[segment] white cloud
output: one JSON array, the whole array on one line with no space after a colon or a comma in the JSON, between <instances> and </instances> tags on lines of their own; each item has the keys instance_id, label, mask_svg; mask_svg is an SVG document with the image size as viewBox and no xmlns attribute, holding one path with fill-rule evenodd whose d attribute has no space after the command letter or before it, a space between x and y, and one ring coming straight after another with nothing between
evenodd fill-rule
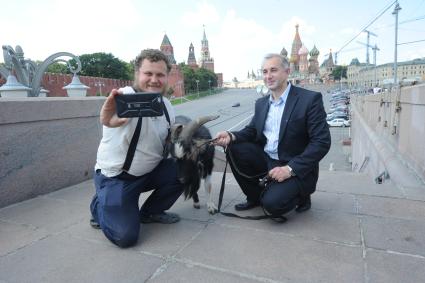
<instances>
[{"instance_id":1,"label":"white cloud","mask_svg":"<svg viewBox=\"0 0 425 283\"><path fill-rule=\"evenodd\" d=\"M262 56L267 53L272 52L279 52L276 50L272 50L273 43L275 42L276 36L270 31L253 20L242 18L238 16L234 10L228 10L226 15L221 23L220 31L216 35L209 37L210 50L215 60L216 71L224 73L225 80L230 80L235 76L240 80L245 79L248 71L254 70L254 73L260 67Z\"/></svg>"},{"instance_id":2,"label":"white cloud","mask_svg":"<svg viewBox=\"0 0 425 283\"><path fill-rule=\"evenodd\" d=\"M121 49L121 52L128 47L122 45L119 41L120 34L126 33L127 31L132 32L143 22L143 17L138 13L131 0L120 0L119 9L117 12L117 5L111 1L96 1L76 0L71 3L64 4L62 1L51 1L47 4L43 5L33 5L27 8L31 13L23 12L23 16L26 19L21 21L15 19L11 24L13 25L12 32L2 36L2 44L21 45L26 52L25 56L35 60L43 60L52 54L61 51L67 51L77 55L85 53L98 52L110 52L117 56L114 50ZM49 10L45 9L48 4Z\"/></svg>"},{"instance_id":3,"label":"white cloud","mask_svg":"<svg viewBox=\"0 0 425 283\"><path fill-rule=\"evenodd\" d=\"M189 11L183 14L181 21L183 25L187 28L198 27L204 25L214 24L220 21L220 17L216 8L212 5L206 2L197 3L196 11Z\"/></svg>"}]
</instances>

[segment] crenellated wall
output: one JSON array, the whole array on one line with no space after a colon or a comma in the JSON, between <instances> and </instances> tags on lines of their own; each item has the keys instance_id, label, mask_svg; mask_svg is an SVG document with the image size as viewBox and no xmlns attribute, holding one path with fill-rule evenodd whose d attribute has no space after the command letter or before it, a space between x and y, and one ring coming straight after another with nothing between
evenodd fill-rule
<instances>
[{"instance_id":1,"label":"crenellated wall","mask_svg":"<svg viewBox=\"0 0 425 283\"><path fill-rule=\"evenodd\" d=\"M79 76L80 81L87 86L91 88L87 90L87 96L95 96L100 94L105 95L115 88L119 88L132 85L134 81L128 80L123 80L104 78L85 76ZM62 88L69 84L72 80L72 75L68 74L44 73L41 86L49 91L47 97L67 97L67 92ZM173 96L177 97L184 96L184 78L180 69L177 65L173 65L169 75L169 87L173 89ZM0 76L0 86L6 82L6 80Z\"/></svg>"},{"instance_id":2,"label":"crenellated wall","mask_svg":"<svg viewBox=\"0 0 425 283\"><path fill-rule=\"evenodd\" d=\"M352 162L354 171L364 171L375 177L385 171L389 174L390 179L402 186L421 186L425 184L425 84L413 86L403 87L400 90L373 95L359 96L355 95L351 97L352 113L352 125L351 129L352 145Z\"/></svg>"},{"instance_id":3,"label":"crenellated wall","mask_svg":"<svg viewBox=\"0 0 425 283\"><path fill-rule=\"evenodd\" d=\"M123 87L128 85L132 85L132 81L129 81L113 79L95 77L83 76L79 76L80 82L91 88L87 92L87 96L94 96L100 93L104 95L108 93L113 89ZM62 97L67 96L67 92L62 88L70 83L72 79L72 75L62 74L45 73L42 80L41 85L46 89L50 91L48 95L50 97ZM96 84L102 85L101 87Z\"/></svg>"}]
</instances>

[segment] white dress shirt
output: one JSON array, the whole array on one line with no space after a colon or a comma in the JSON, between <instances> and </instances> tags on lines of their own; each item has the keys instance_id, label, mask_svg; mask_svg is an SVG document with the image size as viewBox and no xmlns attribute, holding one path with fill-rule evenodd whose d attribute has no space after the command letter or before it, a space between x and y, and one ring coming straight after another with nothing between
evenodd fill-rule
<instances>
[{"instance_id":1,"label":"white dress shirt","mask_svg":"<svg viewBox=\"0 0 425 283\"><path fill-rule=\"evenodd\" d=\"M278 150L279 136L281 121L287 98L291 87L291 83L288 83L287 87L283 93L278 100L274 100L272 94L269 101L270 105L263 132L267 139L266 145L264 147L264 151L273 159L278 160Z\"/></svg>"}]
</instances>

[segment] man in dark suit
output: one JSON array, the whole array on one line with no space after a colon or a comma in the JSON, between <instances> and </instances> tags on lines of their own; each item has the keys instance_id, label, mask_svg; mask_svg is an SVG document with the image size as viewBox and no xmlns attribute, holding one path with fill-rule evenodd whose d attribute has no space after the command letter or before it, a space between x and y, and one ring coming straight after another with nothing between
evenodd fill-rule
<instances>
[{"instance_id":1,"label":"man in dark suit","mask_svg":"<svg viewBox=\"0 0 425 283\"><path fill-rule=\"evenodd\" d=\"M264 81L271 94L256 100L254 115L249 125L237 132L218 132L216 144L224 146L228 146L227 157L236 180L247 198L246 202L235 205L236 210L246 210L261 205L270 215L286 219L282 215L294 209L299 213L310 209L311 205L310 195L315 191L319 172L319 161L328 153L331 143L331 139L321 93L311 91L291 85L288 81L289 71L289 64L286 58L278 54L267 54L264 59L262 67ZM266 188L262 188L259 184L259 178L266 176L272 181L267 183Z\"/></svg>"}]
</instances>

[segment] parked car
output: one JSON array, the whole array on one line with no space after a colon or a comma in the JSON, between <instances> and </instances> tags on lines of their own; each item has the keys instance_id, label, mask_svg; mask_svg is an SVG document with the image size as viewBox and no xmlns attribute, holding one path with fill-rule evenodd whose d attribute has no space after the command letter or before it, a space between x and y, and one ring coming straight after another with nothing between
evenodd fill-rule
<instances>
[{"instance_id":1,"label":"parked car","mask_svg":"<svg viewBox=\"0 0 425 283\"><path fill-rule=\"evenodd\" d=\"M335 127L343 127L350 126L350 124L349 120L341 119L337 119L339 118L328 121L326 122L330 125L328 126Z\"/></svg>"}]
</instances>

